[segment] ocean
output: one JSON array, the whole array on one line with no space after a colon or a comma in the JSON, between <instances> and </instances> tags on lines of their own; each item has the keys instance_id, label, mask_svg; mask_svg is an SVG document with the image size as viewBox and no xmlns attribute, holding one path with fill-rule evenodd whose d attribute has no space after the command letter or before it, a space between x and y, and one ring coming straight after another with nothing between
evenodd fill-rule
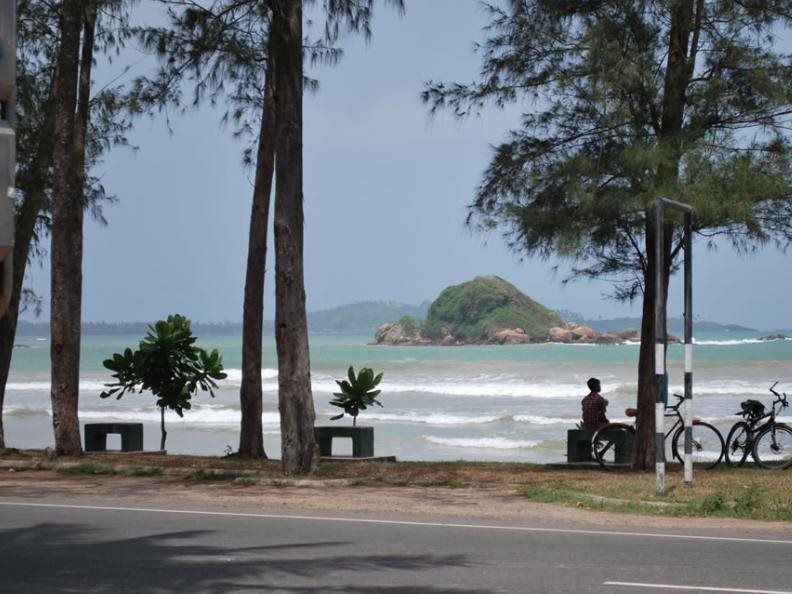
<instances>
[{"instance_id":1,"label":"ocean","mask_svg":"<svg viewBox=\"0 0 792 594\"><path fill-rule=\"evenodd\" d=\"M350 418L330 422L329 417L341 410L329 405L336 379L343 379L349 364L384 372L380 398L384 408L374 407L362 412L357 423L375 427L375 454L394 455L401 460L475 460L547 463L565 460L567 430L579 421L581 398L587 393L586 380L593 375L601 379L610 420L626 420L624 408L635 405L639 345L570 345L556 344L444 347L370 346L371 335L315 335L310 338L313 392L318 425L351 424ZM697 335L694 350L694 414L720 428L725 437L741 401L750 398L770 403L769 385L780 379L778 388L792 393L792 339L763 341L759 332L722 332ZM221 383L214 399L204 392L193 399L193 407L182 419L170 411L166 412L167 446L169 453L219 455L238 449L241 338L237 336L212 336L199 342L205 348L219 348L229 377ZM45 338L20 337L17 342L6 392L4 418L7 446L20 448L42 448L52 444L49 368L49 342ZM136 421L144 423L144 448L154 450L159 448L159 413L152 394L127 394L120 400L101 400L99 394L110 377L101 362L127 346L136 347L140 336L83 336L79 410L80 422ZM277 372L272 338L265 340L264 368L264 440L268 456L280 458L279 419L277 411ZM669 346L670 391L683 392L683 354L681 345ZM333 445L335 454L351 454L351 441L343 439ZM116 436L109 436L108 448L121 448Z\"/></svg>"}]
</instances>

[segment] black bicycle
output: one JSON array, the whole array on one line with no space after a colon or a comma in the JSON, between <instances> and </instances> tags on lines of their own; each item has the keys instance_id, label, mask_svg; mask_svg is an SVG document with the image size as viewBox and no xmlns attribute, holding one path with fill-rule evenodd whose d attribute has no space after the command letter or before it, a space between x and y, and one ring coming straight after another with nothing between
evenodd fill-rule
<instances>
[{"instance_id":1,"label":"black bicycle","mask_svg":"<svg viewBox=\"0 0 792 594\"><path fill-rule=\"evenodd\" d=\"M736 422L727 436L726 459L728 465L734 467L743 466L749 454L760 467L771 469L784 469L792 466L792 429L787 424L776 421L776 417L782 409L789 406L786 393L779 394L775 389L776 381L769 389L775 398L770 407L770 412L765 412L765 407L761 402L754 400L747 400L741 403L741 411L735 413L743 416L743 420Z\"/></svg>"},{"instance_id":2,"label":"black bicycle","mask_svg":"<svg viewBox=\"0 0 792 594\"><path fill-rule=\"evenodd\" d=\"M629 424L614 422L603 426L592 436L592 454L602 467L607 469L626 465L628 450L632 448L635 428ZM707 469L715 468L724 457L725 447L723 437L716 427L698 419L694 419L692 430L692 453L693 463ZM679 400L675 405L667 407L665 416L677 418L665 435L665 441L671 436L671 455L681 463L684 463L684 418L679 410L685 398L677 393L672 395ZM635 416L635 409L626 409L627 416Z\"/></svg>"}]
</instances>

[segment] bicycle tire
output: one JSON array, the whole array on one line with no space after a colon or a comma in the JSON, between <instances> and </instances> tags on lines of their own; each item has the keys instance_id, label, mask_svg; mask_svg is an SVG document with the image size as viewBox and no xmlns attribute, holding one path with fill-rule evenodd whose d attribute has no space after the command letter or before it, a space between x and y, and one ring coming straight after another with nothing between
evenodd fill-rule
<instances>
[{"instance_id":1,"label":"bicycle tire","mask_svg":"<svg viewBox=\"0 0 792 594\"><path fill-rule=\"evenodd\" d=\"M753 455L753 450L750 436L751 432L750 425L744 421L739 421L734 424L730 430L726 442L725 461L728 467L738 467L743 465L749 454Z\"/></svg>"},{"instance_id":2,"label":"bicycle tire","mask_svg":"<svg viewBox=\"0 0 792 594\"><path fill-rule=\"evenodd\" d=\"M623 451L619 449L624 447L626 443L631 442L635 432L634 426L622 423L608 423L595 432L592 438L592 455L602 468L608 470L612 470L617 467L622 467L626 465L624 462L620 462L617 454L623 455Z\"/></svg>"},{"instance_id":3,"label":"bicycle tire","mask_svg":"<svg viewBox=\"0 0 792 594\"><path fill-rule=\"evenodd\" d=\"M776 423L767 426L757 435L753 443L753 456L759 466L766 469L781 470L792 466L792 428L782 423Z\"/></svg>"},{"instance_id":4,"label":"bicycle tire","mask_svg":"<svg viewBox=\"0 0 792 594\"><path fill-rule=\"evenodd\" d=\"M693 422L693 448L692 455L694 465L709 469L715 468L724 457L725 445L721 433L714 426L704 422ZM684 463L684 427L680 427L674 434L672 442L672 454L679 462ZM717 457L713 456L717 453Z\"/></svg>"}]
</instances>

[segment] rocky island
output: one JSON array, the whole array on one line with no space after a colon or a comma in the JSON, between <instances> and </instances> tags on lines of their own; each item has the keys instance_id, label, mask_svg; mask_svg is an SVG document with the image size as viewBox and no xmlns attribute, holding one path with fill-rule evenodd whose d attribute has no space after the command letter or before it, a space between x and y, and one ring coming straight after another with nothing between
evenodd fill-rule
<instances>
[{"instance_id":1,"label":"rocky island","mask_svg":"<svg viewBox=\"0 0 792 594\"><path fill-rule=\"evenodd\" d=\"M406 316L395 322L382 325L377 330L373 344L392 345L438 345L447 346L480 344L521 344L550 342L592 344L613 344L640 339L636 331L599 333L587 326L565 321L557 313L532 299L501 277L476 277L470 281L446 288L430 306L425 321Z\"/></svg>"}]
</instances>

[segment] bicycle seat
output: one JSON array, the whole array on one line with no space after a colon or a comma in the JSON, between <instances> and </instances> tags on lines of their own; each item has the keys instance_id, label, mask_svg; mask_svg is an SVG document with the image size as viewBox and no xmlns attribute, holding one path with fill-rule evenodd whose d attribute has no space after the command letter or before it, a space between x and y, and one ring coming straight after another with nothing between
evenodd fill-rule
<instances>
[{"instance_id":1,"label":"bicycle seat","mask_svg":"<svg viewBox=\"0 0 792 594\"><path fill-rule=\"evenodd\" d=\"M630 407L625 409L625 415L628 417L637 417L637 412L638 412L637 408L634 408Z\"/></svg>"}]
</instances>

